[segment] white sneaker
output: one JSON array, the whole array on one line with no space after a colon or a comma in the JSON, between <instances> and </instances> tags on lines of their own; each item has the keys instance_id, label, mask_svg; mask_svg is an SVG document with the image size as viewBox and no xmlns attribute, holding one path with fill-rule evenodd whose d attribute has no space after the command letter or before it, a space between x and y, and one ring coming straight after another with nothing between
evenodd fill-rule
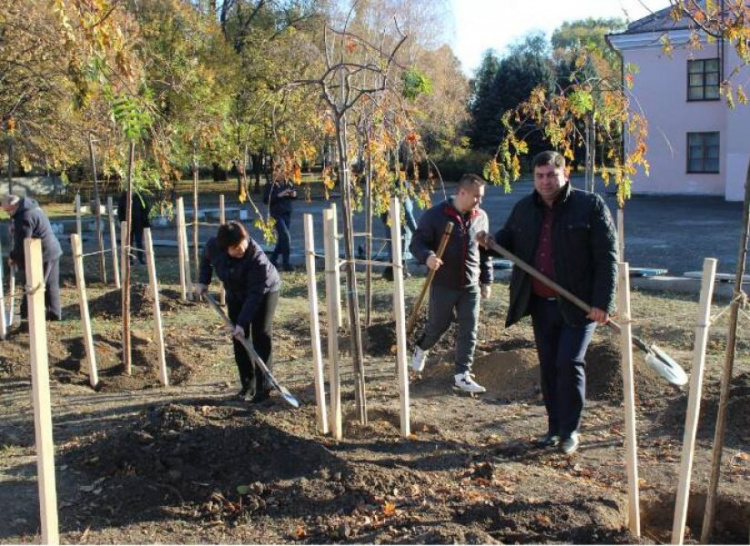
<instances>
[{"instance_id":1,"label":"white sneaker","mask_svg":"<svg viewBox=\"0 0 750 546\"><path fill-rule=\"evenodd\" d=\"M485 393L486 389L475 381L472 374L468 371L454 376L455 382L455 387L463 391L474 394L481 393Z\"/></svg>"},{"instance_id":2,"label":"white sneaker","mask_svg":"<svg viewBox=\"0 0 750 546\"><path fill-rule=\"evenodd\" d=\"M412 370L416 373L421 373L424 369L426 361L427 356L430 351L424 351L418 346L416 346L412 359L411 364Z\"/></svg>"}]
</instances>

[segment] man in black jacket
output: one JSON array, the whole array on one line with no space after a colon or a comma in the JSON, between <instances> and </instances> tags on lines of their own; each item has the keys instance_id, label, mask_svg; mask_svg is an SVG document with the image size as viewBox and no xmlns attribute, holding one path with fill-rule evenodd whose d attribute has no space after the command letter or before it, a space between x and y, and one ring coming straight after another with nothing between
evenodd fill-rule
<instances>
[{"instance_id":1,"label":"man in black jacket","mask_svg":"<svg viewBox=\"0 0 750 546\"><path fill-rule=\"evenodd\" d=\"M456 344L454 385L456 389L474 394L487 391L484 387L476 383L471 372L477 339L477 330L480 306L480 298L485 299L490 296L492 277L492 258L476 241L477 234L489 230L487 214L480 208L485 188L485 181L477 175L468 174L463 176L459 182L456 196L429 209L421 216L410 246L411 254L428 268L436 271L431 288L428 321L424 331L418 340L412 360L412 369L419 374L423 370L428 352L441 338L455 318L458 326ZM455 225L441 259L436 254L447 222L451 222Z\"/></svg>"},{"instance_id":2,"label":"man in black jacket","mask_svg":"<svg viewBox=\"0 0 750 546\"><path fill-rule=\"evenodd\" d=\"M142 193L133 190L132 195L131 224L131 251L129 252L131 264L133 260L133 253L137 254L138 260L141 265L145 264L145 254L143 240L144 229L151 226L149 218L151 208L151 204ZM119 223L127 221L127 202L128 190L123 190L119 198L117 211Z\"/></svg>"},{"instance_id":3,"label":"man in black jacket","mask_svg":"<svg viewBox=\"0 0 750 546\"><path fill-rule=\"evenodd\" d=\"M2 207L11 217L12 222L11 226L14 244L10 256L10 266L18 265L20 271L21 279L25 279L25 270L24 239L29 238L41 239L43 267L45 282L45 298L46 320L59 321L62 317L59 281L59 264L62 250L58 240L55 236L48 218L37 202L29 197L20 198L14 195L5 195L2 200ZM22 297L20 311L22 320L27 318L27 299Z\"/></svg>"},{"instance_id":4,"label":"man in black jacket","mask_svg":"<svg viewBox=\"0 0 750 546\"><path fill-rule=\"evenodd\" d=\"M505 225L495 234L495 241L589 304L592 312L587 314L542 283L517 267L513 269L510 286L510 299L506 327L531 314L541 371L541 386L548 417L548 433L538 442L545 447L559 445L562 451L569 454L576 451L579 444L578 431L585 399L585 354L597 323L606 324L614 307L617 252L616 233L609 210L600 196L572 188L568 180L564 157L555 151L539 153L533 160L534 178L534 191L515 205ZM477 240L481 242L487 234L480 234Z\"/></svg>"}]
</instances>

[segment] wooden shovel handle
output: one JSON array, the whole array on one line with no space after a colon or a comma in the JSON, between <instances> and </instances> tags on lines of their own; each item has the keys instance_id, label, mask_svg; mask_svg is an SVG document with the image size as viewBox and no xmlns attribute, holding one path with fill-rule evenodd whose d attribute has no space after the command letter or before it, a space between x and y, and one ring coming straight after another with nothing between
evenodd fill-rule
<instances>
[{"instance_id":1,"label":"wooden shovel handle","mask_svg":"<svg viewBox=\"0 0 750 546\"><path fill-rule=\"evenodd\" d=\"M421 290L408 321L406 329L407 336L410 336L415 327L419 313L427 292L436 274L436 270L430 269ZM453 222L449 221L446 224L441 241L436 254L437 259L441 259L449 240L454 227Z\"/></svg>"}]
</instances>

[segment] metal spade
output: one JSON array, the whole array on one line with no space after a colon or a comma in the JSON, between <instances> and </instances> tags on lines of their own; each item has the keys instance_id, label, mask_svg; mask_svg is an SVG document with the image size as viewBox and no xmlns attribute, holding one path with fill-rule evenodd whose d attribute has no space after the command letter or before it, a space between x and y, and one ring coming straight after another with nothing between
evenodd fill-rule
<instances>
[{"instance_id":1,"label":"metal spade","mask_svg":"<svg viewBox=\"0 0 750 546\"><path fill-rule=\"evenodd\" d=\"M264 374L266 380L270 386L279 392L284 400L295 408L299 407L299 401L284 387L278 383L267 366L259 356L246 338L243 336L237 338L242 344L253 362ZM202 294L211 306L231 330L235 326L213 297L207 293Z\"/></svg>"},{"instance_id":2,"label":"metal spade","mask_svg":"<svg viewBox=\"0 0 750 546\"><path fill-rule=\"evenodd\" d=\"M659 375L676 386L682 386L687 383L688 378L683 368L664 352L654 344L648 345L638 337L632 336L633 345L646 353L645 362ZM580 308L588 314L591 310L591 306L519 258L496 242L491 236L487 236L483 242L487 247L509 260L521 269L534 277ZM609 320L607 324L614 332L620 333L621 327L614 320Z\"/></svg>"}]
</instances>

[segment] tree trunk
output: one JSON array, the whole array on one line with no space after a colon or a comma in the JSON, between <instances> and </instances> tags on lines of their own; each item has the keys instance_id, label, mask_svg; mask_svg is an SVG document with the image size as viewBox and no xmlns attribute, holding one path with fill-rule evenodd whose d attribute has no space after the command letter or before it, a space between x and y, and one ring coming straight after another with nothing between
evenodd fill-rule
<instances>
[{"instance_id":1,"label":"tree trunk","mask_svg":"<svg viewBox=\"0 0 750 546\"><path fill-rule=\"evenodd\" d=\"M99 258L100 278L102 283L107 284L104 242L102 230L101 209L101 203L96 168L96 164L93 146L93 137L89 134L88 144L89 148L94 190L95 220L95 227L97 235L99 254Z\"/></svg>"},{"instance_id":2,"label":"tree trunk","mask_svg":"<svg viewBox=\"0 0 750 546\"><path fill-rule=\"evenodd\" d=\"M356 271L354 262L352 214L353 210L351 199L351 185L349 180L348 163L348 155L346 145L346 116L341 116L337 119L336 127L338 151L338 162L343 202L343 234L346 262L347 304L349 316L351 347L356 380L355 400L361 424L367 424L367 405L366 401L364 363L359 306L356 281Z\"/></svg>"},{"instance_id":3,"label":"tree trunk","mask_svg":"<svg viewBox=\"0 0 750 546\"><path fill-rule=\"evenodd\" d=\"M743 224L740 240L733 298L730 308L730 315L724 366L722 373L719 405L714 438L711 473L705 508L701 539L701 544L707 544L713 531L715 512L716 498L721 467L725 431L727 419L728 401L736 348L738 319L740 308L743 302L742 291L742 282L745 272L748 248L748 240L750 236L750 163L747 170L743 211Z\"/></svg>"},{"instance_id":4,"label":"tree trunk","mask_svg":"<svg viewBox=\"0 0 750 546\"><path fill-rule=\"evenodd\" d=\"M8 143L8 194L12 195L13 191L13 141L11 138Z\"/></svg>"},{"instance_id":5,"label":"tree trunk","mask_svg":"<svg viewBox=\"0 0 750 546\"><path fill-rule=\"evenodd\" d=\"M194 147L193 160L192 164L193 168L193 249L193 255L195 267L195 274L197 278L199 275L199 222L198 218L199 212L198 186L199 178L199 174L197 156L197 151Z\"/></svg>"},{"instance_id":6,"label":"tree trunk","mask_svg":"<svg viewBox=\"0 0 750 546\"><path fill-rule=\"evenodd\" d=\"M365 326L368 327L372 324L372 264L370 260L372 259L372 231L373 227L372 208L372 161L368 135L366 138L367 154L365 201L365 220L366 224L365 229L366 236L365 245L366 272L365 283Z\"/></svg>"}]
</instances>

